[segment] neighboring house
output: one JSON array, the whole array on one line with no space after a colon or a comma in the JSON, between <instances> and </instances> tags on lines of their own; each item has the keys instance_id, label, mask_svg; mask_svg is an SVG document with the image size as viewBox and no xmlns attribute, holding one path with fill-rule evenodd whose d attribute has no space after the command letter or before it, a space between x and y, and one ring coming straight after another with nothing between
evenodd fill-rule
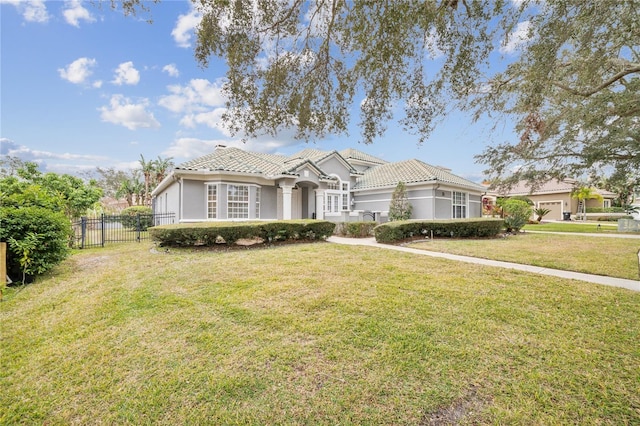
<instances>
[{"instance_id":1,"label":"neighboring house","mask_svg":"<svg viewBox=\"0 0 640 426\"><path fill-rule=\"evenodd\" d=\"M639 209L636 211L632 212L632 215L635 220L640 220L640 186L634 188L634 191L632 197L631 205L636 207Z\"/></svg>"},{"instance_id":2,"label":"neighboring house","mask_svg":"<svg viewBox=\"0 0 640 426\"><path fill-rule=\"evenodd\" d=\"M306 149L290 156L251 152L236 148L220 146L212 153L177 166L152 192L154 211L158 213L175 212L179 222L223 220L315 218L336 221L376 220L385 221L393 192L398 182L403 181L406 185L408 197L413 207L413 218L428 219L440 219L481 217L481 200L484 190L482 186L452 174L449 170L432 166L415 159L391 163L357 150L329 151Z\"/></svg>"},{"instance_id":3,"label":"neighboring house","mask_svg":"<svg viewBox=\"0 0 640 426\"><path fill-rule=\"evenodd\" d=\"M549 181L532 191L530 186L523 182L519 183L504 194L498 194L489 192L488 198L500 196L500 197L525 196L534 201L534 208L547 208L551 212L544 216L544 220L562 220L565 212L575 215L580 212L579 200L572 196L574 190L580 186L578 181L571 179L565 179L560 181L556 180ZM602 200L596 199L592 199L586 200L586 208L592 208L600 207L608 208L617 194L604 190L594 188L594 191L603 196Z\"/></svg>"}]
</instances>

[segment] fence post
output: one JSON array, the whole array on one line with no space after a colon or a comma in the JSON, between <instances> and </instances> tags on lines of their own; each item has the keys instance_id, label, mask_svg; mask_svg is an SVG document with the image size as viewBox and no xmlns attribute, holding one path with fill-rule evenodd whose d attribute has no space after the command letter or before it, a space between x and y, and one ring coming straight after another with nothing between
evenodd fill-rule
<instances>
[{"instance_id":1,"label":"fence post","mask_svg":"<svg viewBox=\"0 0 640 426\"><path fill-rule=\"evenodd\" d=\"M140 213L137 213L136 216L136 238L139 243L141 241L140 228L141 228L140 223Z\"/></svg>"},{"instance_id":2,"label":"fence post","mask_svg":"<svg viewBox=\"0 0 640 426\"><path fill-rule=\"evenodd\" d=\"M83 249L84 247L86 235L87 218L83 216L82 218L81 216L81 243L80 248Z\"/></svg>"},{"instance_id":3,"label":"fence post","mask_svg":"<svg viewBox=\"0 0 640 426\"><path fill-rule=\"evenodd\" d=\"M105 243L105 215L103 212L101 215L101 247L104 247Z\"/></svg>"}]
</instances>

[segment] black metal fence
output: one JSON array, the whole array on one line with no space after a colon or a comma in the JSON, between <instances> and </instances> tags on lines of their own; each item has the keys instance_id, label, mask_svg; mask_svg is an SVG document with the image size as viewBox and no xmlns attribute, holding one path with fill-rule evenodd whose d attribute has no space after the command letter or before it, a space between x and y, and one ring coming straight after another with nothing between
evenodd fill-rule
<instances>
[{"instance_id":1,"label":"black metal fence","mask_svg":"<svg viewBox=\"0 0 640 426\"><path fill-rule=\"evenodd\" d=\"M148 228L153 226L169 224L175 223L175 213L163 213L161 214L112 215L102 215L96 218L92 218L82 217L80 220L73 223L74 237L73 245L75 248L102 247L107 243L120 242L138 242L149 239Z\"/></svg>"}]
</instances>

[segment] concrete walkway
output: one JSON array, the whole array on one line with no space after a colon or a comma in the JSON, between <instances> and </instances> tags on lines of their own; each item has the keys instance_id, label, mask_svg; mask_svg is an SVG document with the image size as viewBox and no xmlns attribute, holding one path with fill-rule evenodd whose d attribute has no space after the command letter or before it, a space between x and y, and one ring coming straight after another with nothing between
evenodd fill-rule
<instances>
[{"instance_id":1,"label":"concrete walkway","mask_svg":"<svg viewBox=\"0 0 640 426\"><path fill-rule=\"evenodd\" d=\"M439 258L482 265L498 267L563 278L579 280L604 285L624 288L635 291L640 291L640 281L588 274L547 268L521 264L464 256L416 249L407 247L377 243L374 238L347 238L335 236L330 236L327 241L338 244L368 246ZM595 234L602 237L605 234Z\"/></svg>"}]
</instances>

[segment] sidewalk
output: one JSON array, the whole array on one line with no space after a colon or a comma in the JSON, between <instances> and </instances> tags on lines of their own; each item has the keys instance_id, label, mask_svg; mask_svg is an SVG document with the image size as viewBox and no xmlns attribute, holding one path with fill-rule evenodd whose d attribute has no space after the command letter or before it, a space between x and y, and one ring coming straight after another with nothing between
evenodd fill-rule
<instances>
[{"instance_id":1,"label":"sidewalk","mask_svg":"<svg viewBox=\"0 0 640 426\"><path fill-rule=\"evenodd\" d=\"M610 277L547 268L479 258L422 250L399 246L376 243L375 238L348 238L332 236L327 239L328 242L349 245L357 245L374 247L391 250L452 260L488 266L498 267L563 278L572 279L604 285L624 288L635 291L640 291L640 281ZM603 234L596 234L599 236L605 235Z\"/></svg>"}]
</instances>

